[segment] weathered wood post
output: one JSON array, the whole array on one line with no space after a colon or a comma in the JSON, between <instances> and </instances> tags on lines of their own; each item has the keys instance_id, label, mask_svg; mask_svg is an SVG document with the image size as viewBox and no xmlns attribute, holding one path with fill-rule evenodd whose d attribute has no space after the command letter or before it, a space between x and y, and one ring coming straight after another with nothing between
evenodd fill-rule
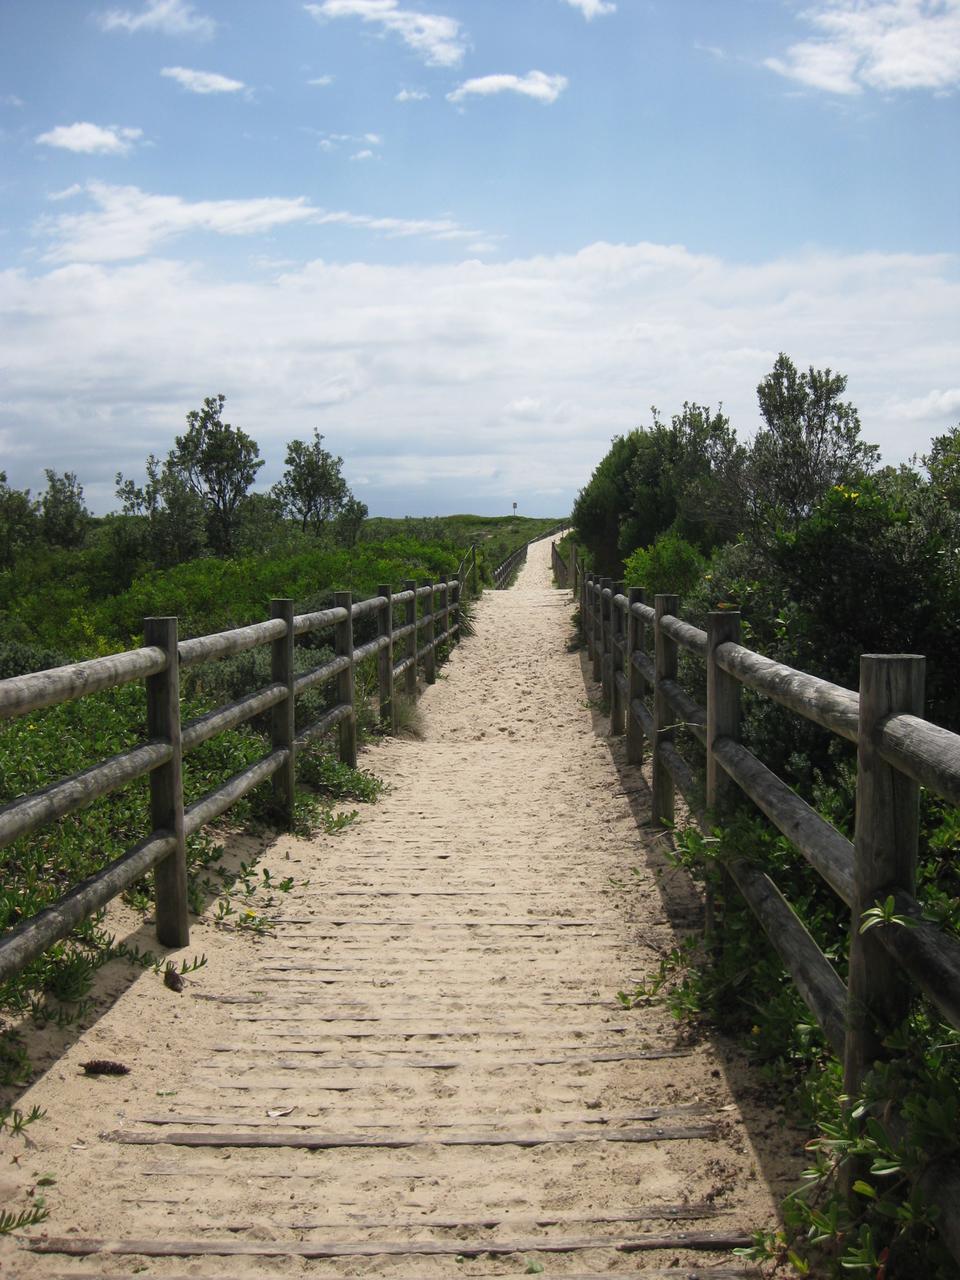
<instances>
[{"instance_id":1,"label":"weathered wood post","mask_svg":"<svg viewBox=\"0 0 960 1280\"><path fill-rule=\"evenodd\" d=\"M571 539L570 548L569 585L574 595L576 595L577 589L577 552L576 545Z\"/></svg>"},{"instance_id":2,"label":"weathered wood post","mask_svg":"<svg viewBox=\"0 0 960 1280\"><path fill-rule=\"evenodd\" d=\"M389 726L390 733L397 733L397 713L394 692L394 665L392 588L388 585L380 585L377 594L385 599L385 605L378 614L378 635L387 641L378 653L379 715L381 726Z\"/></svg>"},{"instance_id":3,"label":"weathered wood post","mask_svg":"<svg viewBox=\"0 0 960 1280\"><path fill-rule=\"evenodd\" d=\"M601 596L602 584L602 579L595 574L594 578L592 622L594 647L593 654L593 678L598 684L601 680L602 668L602 600Z\"/></svg>"},{"instance_id":4,"label":"weathered wood post","mask_svg":"<svg viewBox=\"0 0 960 1280\"><path fill-rule=\"evenodd\" d=\"M611 612L611 627L610 631L611 647L610 664L611 668L610 719L610 735L621 736L625 730L624 700L625 696L618 679L618 675L625 674L625 623L624 614L616 598L623 593L623 582L612 582L610 604Z\"/></svg>"},{"instance_id":5,"label":"weathered wood post","mask_svg":"<svg viewBox=\"0 0 960 1280\"><path fill-rule=\"evenodd\" d=\"M608 704L612 706L613 664L613 608L612 604L613 582L611 578L606 577L601 580L601 677L602 693Z\"/></svg>"},{"instance_id":6,"label":"weathered wood post","mask_svg":"<svg viewBox=\"0 0 960 1280\"><path fill-rule=\"evenodd\" d=\"M860 669L859 722L853 900L849 964L847 1022L844 1062L844 1092L854 1097L872 1063L884 1055L881 1039L904 1019L909 1009L910 989L896 960L887 954L872 930L861 934L862 914L896 891L915 893L919 816L919 785L882 759L876 745L877 730L885 718L900 713L923 716L925 658L914 655L862 655Z\"/></svg>"},{"instance_id":7,"label":"weathered wood post","mask_svg":"<svg viewBox=\"0 0 960 1280\"><path fill-rule=\"evenodd\" d=\"M337 693L338 703L349 706L351 712L339 723L339 752L341 761L356 768L357 758L357 741L355 695L355 675L353 649L352 592L339 591L334 593L334 607L344 608L347 613L346 620L335 624L335 652L338 657L347 657L350 663L337 675Z\"/></svg>"},{"instance_id":8,"label":"weathered wood post","mask_svg":"<svg viewBox=\"0 0 960 1280\"><path fill-rule=\"evenodd\" d=\"M672 778L662 759L660 748L663 743L674 740L673 713L662 687L663 680L677 680L678 646L663 630L662 617L675 614L679 607L679 596L659 593L655 598L655 679L653 726L652 794L652 822L669 827L674 823L674 786Z\"/></svg>"},{"instance_id":9,"label":"weathered wood post","mask_svg":"<svg viewBox=\"0 0 960 1280\"><path fill-rule=\"evenodd\" d=\"M707 656L706 809L715 821L728 816L735 807L738 789L719 763L714 752L714 744L720 737L739 741L741 709L741 684L720 667L716 660L716 652L719 646L727 642L740 643L741 616L738 611L715 611L707 615ZM713 945L718 944L716 917L716 887L713 878L707 875L704 907L706 939ZM729 877L721 872L721 896L724 900L733 890Z\"/></svg>"},{"instance_id":10,"label":"weathered wood post","mask_svg":"<svg viewBox=\"0 0 960 1280\"><path fill-rule=\"evenodd\" d=\"M582 634L585 643L588 660L592 663L593 655L592 599L592 575L583 574L581 578L581 589L580 622Z\"/></svg>"},{"instance_id":11,"label":"weathered wood post","mask_svg":"<svg viewBox=\"0 0 960 1280\"><path fill-rule=\"evenodd\" d=\"M150 812L152 829L169 831L176 839L176 848L155 866L155 910L157 939L163 946L177 948L189 945L189 934L182 770L181 723L179 693L178 624L176 617L151 617L144 620L144 644L162 649L167 657L167 667L145 680L148 737L168 741L172 749L171 760L150 772Z\"/></svg>"},{"instance_id":12,"label":"weathered wood post","mask_svg":"<svg viewBox=\"0 0 960 1280\"><path fill-rule=\"evenodd\" d=\"M453 604L454 620L456 624L456 631L452 638L452 643L459 644L461 639L461 584L458 580L453 583Z\"/></svg>"},{"instance_id":13,"label":"weathered wood post","mask_svg":"<svg viewBox=\"0 0 960 1280\"><path fill-rule=\"evenodd\" d=\"M421 585L429 587L429 591L423 596L423 624L425 655L424 662L424 674L425 682L430 685L434 684L436 679L436 654L434 645L435 637L434 586L433 581L427 580Z\"/></svg>"},{"instance_id":14,"label":"weathered wood post","mask_svg":"<svg viewBox=\"0 0 960 1280\"><path fill-rule=\"evenodd\" d=\"M633 709L634 701L643 698L645 682L640 671L633 661L634 652L644 652L645 623L633 613L633 604L644 602L642 588L630 587L628 593L628 605L624 659L627 679L626 709L627 761L631 764L641 764L643 756L643 732L641 724Z\"/></svg>"},{"instance_id":15,"label":"weathered wood post","mask_svg":"<svg viewBox=\"0 0 960 1280\"><path fill-rule=\"evenodd\" d=\"M412 597L405 602L405 626L412 626L413 630L406 636L405 657L411 662L404 674L404 687L406 695L411 701L416 698L417 686L418 618L417 597L416 593L417 589L415 580L405 580L404 585L404 591L412 593Z\"/></svg>"},{"instance_id":16,"label":"weathered wood post","mask_svg":"<svg viewBox=\"0 0 960 1280\"><path fill-rule=\"evenodd\" d=\"M440 633L443 635L450 629L450 591L449 580L447 575L441 576L442 593L442 601Z\"/></svg>"},{"instance_id":17,"label":"weathered wood post","mask_svg":"<svg viewBox=\"0 0 960 1280\"><path fill-rule=\"evenodd\" d=\"M475 596L479 594L478 583L478 576L477 555L476 544L472 545L472 563L473 585L473 592Z\"/></svg>"},{"instance_id":18,"label":"weathered wood post","mask_svg":"<svg viewBox=\"0 0 960 1280\"><path fill-rule=\"evenodd\" d=\"M295 740L294 657L294 605L292 599L273 599L270 603L270 615L272 619L282 619L286 625L286 633L271 643L271 677L273 682L284 684L287 689L287 698L271 708L271 741L273 750L286 749L289 754L286 763L274 773L272 780L273 809L283 824L289 826L293 824L295 789Z\"/></svg>"},{"instance_id":19,"label":"weathered wood post","mask_svg":"<svg viewBox=\"0 0 960 1280\"><path fill-rule=\"evenodd\" d=\"M707 658L706 808L717 819L727 816L738 790L714 756L714 742L719 738L739 739L740 721L740 683L716 664L716 649L726 642L740 643L741 614L736 611L709 612L707 619Z\"/></svg>"}]
</instances>

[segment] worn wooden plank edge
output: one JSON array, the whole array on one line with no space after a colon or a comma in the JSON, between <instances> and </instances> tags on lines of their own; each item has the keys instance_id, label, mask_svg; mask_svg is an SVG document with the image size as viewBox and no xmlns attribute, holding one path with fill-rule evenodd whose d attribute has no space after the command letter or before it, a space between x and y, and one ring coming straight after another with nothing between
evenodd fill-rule
<instances>
[{"instance_id":1,"label":"worn wooden plank edge","mask_svg":"<svg viewBox=\"0 0 960 1280\"><path fill-rule=\"evenodd\" d=\"M760 1271L722 1268L718 1269L711 1266L709 1270L685 1269L652 1270L645 1268L641 1271L622 1271L598 1273L564 1273L563 1280L763 1280ZM89 1272L70 1271L57 1273L51 1276L51 1280L105 1280L103 1271ZM110 1280L144 1280L143 1272L110 1272ZM503 1273L479 1272L473 1271L470 1280L503 1280ZM236 1280L236 1273L204 1276L202 1280ZM195 1275L165 1275L164 1280L199 1280Z\"/></svg>"},{"instance_id":2,"label":"worn wooden plank edge","mask_svg":"<svg viewBox=\"0 0 960 1280\"><path fill-rule=\"evenodd\" d=\"M299 1118L294 1115L272 1116L260 1107L254 1115L212 1113L186 1113L146 1114L135 1117L136 1122L158 1126L177 1125L191 1125L293 1128L320 1128L308 1115ZM538 1116L541 1123L569 1126L583 1124L600 1127L626 1123L649 1122L668 1116L712 1114L717 1108L705 1103L693 1103L649 1107L629 1112L578 1112L565 1117L560 1111ZM529 1118L525 1116L503 1114L488 1120L472 1118L472 1127L502 1126ZM403 1125L372 1120L353 1122L355 1128L385 1130L405 1129ZM433 1128L446 1129L456 1127L457 1121L431 1123Z\"/></svg>"},{"instance_id":3,"label":"worn wooden plank edge","mask_svg":"<svg viewBox=\"0 0 960 1280\"><path fill-rule=\"evenodd\" d=\"M629 1143L716 1139L714 1126L694 1126L686 1128L613 1129L599 1131L567 1131L544 1133L516 1133L448 1134L429 1132L400 1135L341 1134L298 1132L250 1132L236 1131L205 1133L189 1130L150 1132L119 1129L106 1135L107 1140L126 1145L170 1145L192 1147L302 1148L312 1150L347 1148L408 1148L428 1145L451 1146L509 1146L530 1147L561 1144L606 1142Z\"/></svg>"},{"instance_id":4,"label":"worn wooden plank edge","mask_svg":"<svg viewBox=\"0 0 960 1280\"><path fill-rule=\"evenodd\" d=\"M476 1257L484 1254L499 1255L540 1252L559 1253L609 1248L624 1253L661 1250L700 1250L723 1252L750 1244L752 1238L744 1234L679 1232L673 1235L660 1235L550 1239L534 1237L514 1241L392 1242L387 1241L326 1243L297 1241L177 1240L136 1239L124 1240L66 1237L18 1237L31 1252L72 1256L123 1254L150 1257L240 1256L317 1258L427 1255Z\"/></svg>"}]
</instances>

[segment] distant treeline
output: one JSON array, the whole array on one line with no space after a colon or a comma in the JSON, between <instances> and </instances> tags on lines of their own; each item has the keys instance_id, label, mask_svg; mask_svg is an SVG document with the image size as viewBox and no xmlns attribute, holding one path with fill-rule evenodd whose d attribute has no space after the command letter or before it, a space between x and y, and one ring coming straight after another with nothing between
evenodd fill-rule
<instances>
[{"instance_id":1,"label":"distant treeline","mask_svg":"<svg viewBox=\"0 0 960 1280\"><path fill-rule=\"evenodd\" d=\"M37 497L9 486L0 472L0 678L137 644L145 615L177 614L183 637L224 629L264 618L270 596L292 596L303 611L324 606L335 589L350 589L358 596L374 594L379 584L454 574L471 542L479 544L478 569L481 582L491 582L491 569L519 545L556 521L464 516L371 520L342 477L342 459L330 453L316 430L311 441L294 440L287 444L284 477L266 493L252 490L262 462L255 440L223 419L224 396L218 394L187 415L187 428L163 459L149 455L141 482L116 475L117 512L101 518L90 515L76 474L47 470L47 488Z\"/></svg>"}]
</instances>

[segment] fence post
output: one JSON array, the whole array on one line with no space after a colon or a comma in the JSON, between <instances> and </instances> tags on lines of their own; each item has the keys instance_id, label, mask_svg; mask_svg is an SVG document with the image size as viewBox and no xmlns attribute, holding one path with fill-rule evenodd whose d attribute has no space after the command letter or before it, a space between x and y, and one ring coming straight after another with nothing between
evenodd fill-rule
<instances>
[{"instance_id":1,"label":"fence post","mask_svg":"<svg viewBox=\"0 0 960 1280\"><path fill-rule=\"evenodd\" d=\"M394 694L394 664L392 588L388 585L380 585L377 593L387 602L378 615L378 633L381 638L386 638L387 644L378 653L379 699L379 717L381 726L389 725L389 731L395 734L397 730L397 715Z\"/></svg>"},{"instance_id":2,"label":"fence post","mask_svg":"<svg viewBox=\"0 0 960 1280\"><path fill-rule=\"evenodd\" d=\"M145 684L148 737L169 741L172 749L171 760L150 772L150 812L152 829L169 831L176 839L176 848L155 866L155 910L157 939L164 946L177 948L189 945L189 934L182 770L181 726L179 690L178 626L176 617L153 617L144 619L144 644L162 649L168 655L165 669L147 678Z\"/></svg>"},{"instance_id":3,"label":"fence post","mask_svg":"<svg viewBox=\"0 0 960 1280\"><path fill-rule=\"evenodd\" d=\"M450 628L450 590L448 576L441 576L442 592L442 596L441 625L440 629L442 637Z\"/></svg>"},{"instance_id":4,"label":"fence post","mask_svg":"<svg viewBox=\"0 0 960 1280\"><path fill-rule=\"evenodd\" d=\"M453 609L456 626L456 632L451 638L451 643L459 644L461 639L461 609L460 605L461 597L461 585L459 581L455 581L452 585L453 595Z\"/></svg>"},{"instance_id":5,"label":"fence post","mask_svg":"<svg viewBox=\"0 0 960 1280\"><path fill-rule=\"evenodd\" d=\"M423 624L425 648L424 671L425 682L429 685L434 684L436 679L436 654L434 646L435 636L434 585L430 579L421 584L431 589L423 598Z\"/></svg>"},{"instance_id":6,"label":"fence post","mask_svg":"<svg viewBox=\"0 0 960 1280\"><path fill-rule=\"evenodd\" d=\"M478 595L478 574L477 557L476 544L473 544L472 549L472 563L473 585L473 590L474 596Z\"/></svg>"},{"instance_id":7,"label":"fence post","mask_svg":"<svg viewBox=\"0 0 960 1280\"><path fill-rule=\"evenodd\" d=\"M418 642L416 581L407 579L404 584L404 590L413 593L412 598L407 601L405 607L405 625L414 627L406 639L406 658L411 660L405 674L405 693L411 701L416 700L417 688L417 660Z\"/></svg>"},{"instance_id":8,"label":"fence post","mask_svg":"<svg viewBox=\"0 0 960 1280\"><path fill-rule=\"evenodd\" d=\"M644 650L645 623L632 612L632 605L643 602L643 589L631 586L628 593L628 606L624 658L627 682L626 707L627 762L631 764L641 764L643 756L643 732L641 724L633 709L634 701L643 697L644 678L632 660L635 652Z\"/></svg>"},{"instance_id":9,"label":"fence post","mask_svg":"<svg viewBox=\"0 0 960 1280\"><path fill-rule=\"evenodd\" d=\"M738 681L718 666L715 650L724 642L740 643L741 616L738 611L715 611L707 615L707 704L705 800L707 811L715 821L726 817L735 806L738 789L719 764L714 753L714 744L718 738L740 739L741 687ZM714 947L723 946L717 931L717 889L723 904L734 889L728 873L721 866L718 880L706 875L704 902L704 931L707 942Z\"/></svg>"},{"instance_id":10,"label":"fence post","mask_svg":"<svg viewBox=\"0 0 960 1280\"><path fill-rule=\"evenodd\" d=\"M352 591L339 591L334 593L334 605L347 611L347 619L335 625L335 652L337 656L349 658L349 665L337 677L337 692L338 704L350 706L350 713L339 725L340 760L354 768L357 763L357 737L355 695L355 676L353 650Z\"/></svg>"},{"instance_id":11,"label":"fence post","mask_svg":"<svg viewBox=\"0 0 960 1280\"><path fill-rule=\"evenodd\" d=\"M598 683L602 681L603 636L602 593L603 579L595 576L594 580L592 624L593 644L592 660L593 668L592 672L594 681Z\"/></svg>"},{"instance_id":12,"label":"fence post","mask_svg":"<svg viewBox=\"0 0 960 1280\"><path fill-rule=\"evenodd\" d=\"M740 643L741 614L736 611L709 612L707 619L707 714L706 771L706 811L719 818L730 806L736 787L716 760L714 753L714 740L723 737L738 740L740 724L740 683L717 665L715 654L719 645L728 642Z\"/></svg>"},{"instance_id":13,"label":"fence post","mask_svg":"<svg viewBox=\"0 0 960 1280\"><path fill-rule=\"evenodd\" d=\"M655 597L655 683L653 723L652 798L652 821L656 824L668 827L674 823L674 786L672 778L661 757L660 748L664 742L672 742L674 737L673 712L661 686L663 680L677 680L678 645L662 629L662 618L666 615L675 615L679 605L679 596L658 593Z\"/></svg>"},{"instance_id":14,"label":"fence post","mask_svg":"<svg viewBox=\"0 0 960 1280\"><path fill-rule=\"evenodd\" d=\"M859 722L853 903L849 963L847 1021L844 1063L844 1086L846 1094L855 1095L874 1060L883 1056L882 1038L905 1018L910 1004L909 986L897 962L885 952L872 930L861 935L862 914L894 891L915 892L919 813L919 785L880 758L875 742L878 727L886 717L900 713L923 715L925 658L913 655L862 655L860 669Z\"/></svg>"},{"instance_id":15,"label":"fence post","mask_svg":"<svg viewBox=\"0 0 960 1280\"><path fill-rule=\"evenodd\" d=\"M569 585L574 595L576 595L577 583L577 551L575 543L571 540L570 548Z\"/></svg>"},{"instance_id":16,"label":"fence post","mask_svg":"<svg viewBox=\"0 0 960 1280\"><path fill-rule=\"evenodd\" d=\"M612 707L613 645L613 620L612 597L604 594L607 590L612 592L613 584L611 577L601 578L601 594L600 598L601 616L601 677L602 695Z\"/></svg>"},{"instance_id":17,"label":"fence post","mask_svg":"<svg viewBox=\"0 0 960 1280\"><path fill-rule=\"evenodd\" d=\"M295 779L294 635L293 623L294 609L293 599L273 599L270 604L270 617L282 619L286 624L286 633L271 644L271 677L273 682L284 684L287 689L287 698L273 707L271 712L272 730L271 740L273 750L286 749L288 753L287 763L275 772L272 779L273 809L284 825L292 825L294 813Z\"/></svg>"},{"instance_id":18,"label":"fence post","mask_svg":"<svg viewBox=\"0 0 960 1280\"><path fill-rule=\"evenodd\" d=\"M612 595L610 600L611 618L610 638L611 642L611 654L610 735L621 735L625 732L624 695L617 678L619 673L625 674L625 631L623 611L616 601L616 596L623 593L623 582L612 582L611 587Z\"/></svg>"}]
</instances>

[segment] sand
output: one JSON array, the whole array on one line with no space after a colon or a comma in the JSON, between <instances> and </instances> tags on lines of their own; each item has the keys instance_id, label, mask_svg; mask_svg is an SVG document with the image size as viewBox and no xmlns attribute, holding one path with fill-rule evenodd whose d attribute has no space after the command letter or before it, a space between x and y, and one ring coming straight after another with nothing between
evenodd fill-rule
<instances>
[{"instance_id":1,"label":"sand","mask_svg":"<svg viewBox=\"0 0 960 1280\"><path fill-rule=\"evenodd\" d=\"M45 1071L15 1104L45 1108L46 1118L19 1137L3 1136L0 1198L20 1208L32 1188L51 1210L48 1222L0 1245L1 1274L19 1276L389 1276L516 1275L540 1263L546 1275L722 1275L744 1267L727 1249L644 1248L653 1239L714 1232L726 1239L775 1222L777 1198L796 1181L800 1140L764 1102L739 1053L724 1041L682 1033L662 1008L623 1009L617 1003L700 918L700 903L688 882L663 859L664 836L648 827L648 774L625 764L622 739L609 739L582 653L572 645L572 600L550 584L548 543L534 546L513 590L486 593L475 609L475 626L419 703L422 736L381 740L360 761L390 784L387 794L340 834L304 841L285 836L263 840L263 866L296 882L271 911L272 936L254 937L216 926L209 910L180 957L205 952L209 961L175 994L156 975L114 962L100 977L97 1008L84 1027L39 1038ZM93 1058L117 1059L131 1068L125 1076L88 1078L79 1065ZM149 930L117 906L112 927L149 946ZM56 1251L32 1252L26 1235Z\"/></svg>"}]
</instances>

